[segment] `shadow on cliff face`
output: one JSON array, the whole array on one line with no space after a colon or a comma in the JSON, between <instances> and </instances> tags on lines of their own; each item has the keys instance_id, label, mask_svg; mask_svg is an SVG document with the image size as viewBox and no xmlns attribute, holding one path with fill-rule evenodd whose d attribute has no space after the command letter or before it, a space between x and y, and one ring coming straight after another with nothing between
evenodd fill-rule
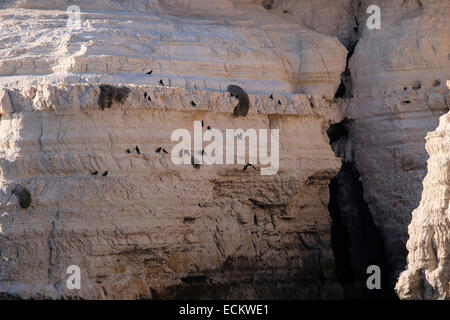
<instances>
[{"instance_id":1,"label":"shadow on cliff face","mask_svg":"<svg viewBox=\"0 0 450 320\"><path fill-rule=\"evenodd\" d=\"M374 222L368 206L363 197L363 187L359 178L359 174L354 164L351 160L351 155L344 154L350 150L347 148L348 134L346 127L346 121L339 123L331 126L328 131L330 143L337 155L343 157L343 163L340 171L336 177L332 179L329 186L330 194L329 210L332 221L331 233L332 239L332 247L335 257L337 276L344 290L345 299L357 299L370 300L375 299L392 300L397 298L390 282L392 272L387 261L383 240L380 232ZM381 289L368 290L366 283L367 279L372 274L367 274L367 267L371 265L378 265L381 270Z\"/></svg>"},{"instance_id":2,"label":"shadow on cliff face","mask_svg":"<svg viewBox=\"0 0 450 320\"><path fill-rule=\"evenodd\" d=\"M231 96L237 98L239 101L238 105L234 108L233 115L235 117L243 116L243 117L247 116L249 108L249 98L246 92L240 87L236 85L229 85L227 89Z\"/></svg>"},{"instance_id":3,"label":"shadow on cliff face","mask_svg":"<svg viewBox=\"0 0 450 320\"><path fill-rule=\"evenodd\" d=\"M118 101L116 102L122 103L126 100L130 92L130 89L126 87L121 87L121 88L109 85L100 85L100 95L98 101L99 106L103 110L106 108L111 108L113 101Z\"/></svg>"}]
</instances>

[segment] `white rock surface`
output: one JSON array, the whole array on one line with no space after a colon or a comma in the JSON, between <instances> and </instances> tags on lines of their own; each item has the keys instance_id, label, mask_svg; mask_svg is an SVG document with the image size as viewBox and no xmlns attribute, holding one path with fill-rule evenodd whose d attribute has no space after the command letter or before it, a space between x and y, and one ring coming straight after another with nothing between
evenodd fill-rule
<instances>
[{"instance_id":1,"label":"white rock surface","mask_svg":"<svg viewBox=\"0 0 450 320\"><path fill-rule=\"evenodd\" d=\"M412 221L409 227L409 238L407 246L409 252L407 270L402 273L395 288L402 299L450 299L450 223L449 194L450 188L448 175L450 156L450 113L440 117L440 124L436 130L428 134L426 148L431 157L428 161L428 173L423 183L424 189L421 202L417 209L413 212ZM450 90L450 83L447 84Z\"/></svg>"},{"instance_id":2,"label":"white rock surface","mask_svg":"<svg viewBox=\"0 0 450 320\"><path fill-rule=\"evenodd\" d=\"M225 90L231 80L249 90L283 92L315 94L332 98L340 82L340 76L345 66L346 50L336 38L318 34L305 27L272 14L259 5L246 1L213 0L209 1L129 1L125 4L120 1L91 0L79 2L67 1L47 1L36 4L36 1L7 1L3 6L1 20L0 75L9 76L0 80L0 85L7 86L19 84L95 82L156 85L161 78L167 85L188 88L209 88ZM81 11L81 26L79 30L66 28L67 15L66 10L69 4L79 4ZM153 69L152 77L144 74Z\"/></svg>"}]
</instances>

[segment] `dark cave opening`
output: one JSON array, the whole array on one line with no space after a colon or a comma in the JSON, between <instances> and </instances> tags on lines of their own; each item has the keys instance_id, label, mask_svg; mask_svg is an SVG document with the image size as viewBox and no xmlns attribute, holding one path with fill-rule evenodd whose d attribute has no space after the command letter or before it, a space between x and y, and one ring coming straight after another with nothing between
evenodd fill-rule
<instances>
[{"instance_id":1,"label":"dark cave opening","mask_svg":"<svg viewBox=\"0 0 450 320\"><path fill-rule=\"evenodd\" d=\"M363 186L358 172L351 156L342 156L341 151L333 150L344 159L341 169L336 177L332 179L329 185L330 195L329 210L332 221L331 233L332 241L332 248L335 258L337 277L344 290L344 298L348 300L395 300L397 297L390 282L392 272L388 263L384 247L384 243L379 229L375 224L368 206L363 197ZM340 149L348 142L347 119L339 123L331 126L327 132L333 149ZM376 265L380 267L381 273L381 289L368 290L366 283L367 279L371 274L366 273L369 265Z\"/></svg>"}]
</instances>

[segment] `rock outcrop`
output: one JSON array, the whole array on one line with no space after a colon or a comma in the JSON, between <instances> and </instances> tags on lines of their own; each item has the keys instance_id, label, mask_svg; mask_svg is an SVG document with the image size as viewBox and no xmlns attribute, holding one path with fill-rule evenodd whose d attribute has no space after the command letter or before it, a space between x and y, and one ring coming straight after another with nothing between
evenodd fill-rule
<instances>
[{"instance_id":1,"label":"rock outcrop","mask_svg":"<svg viewBox=\"0 0 450 320\"><path fill-rule=\"evenodd\" d=\"M401 274L396 289L400 297L404 299L450 299L450 230L449 207L449 174L450 148L450 113L440 117L440 123L437 129L427 135L426 148L430 156L428 163L428 173L423 182L424 188L421 202L417 209L413 211L412 221L409 227L409 238L407 246L409 252L408 257L408 269ZM450 82L446 82L448 86L450 90Z\"/></svg>"},{"instance_id":2,"label":"rock outcrop","mask_svg":"<svg viewBox=\"0 0 450 320\"><path fill-rule=\"evenodd\" d=\"M121 102L114 100L110 108L102 109L99 99L101 91L98 85L43 85L25 90L7 89L16 111L1 118L1 181L0 288L3 293L28 298L59 298L64 297L101 298L337 298L342 295L334 273L334 259L330 243L330 218L328 212L328 184L341 165L329 147L324 131L336 109L325 101L301 95L283 95L281 107L267 96L248 95L252 106L247 117L234 118L232 114L236 101L228 93L145 86L127 86L128 96ZM191 129L196 119L216 129L235 128L280 128L280 170L276 176L263 176L255 169L243 171L243 165L204 165L197 169L190 165L174 165L167 154L157 151L160 146L171 152L171 132L178 128ZM66 289L66 267L77 264L82 270L81 291ZM28 191L32 199L30 207L22 208L16 190L17 186ZM196 108L189 103L196 100Z\"/></svg>"}]
</instances>

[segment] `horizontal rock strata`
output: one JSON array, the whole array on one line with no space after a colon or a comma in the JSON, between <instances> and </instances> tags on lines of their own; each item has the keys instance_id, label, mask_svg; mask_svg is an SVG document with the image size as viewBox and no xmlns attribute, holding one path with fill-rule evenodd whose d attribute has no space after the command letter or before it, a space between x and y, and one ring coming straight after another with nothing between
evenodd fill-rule
<instances>
[{"instance_id":1,"label":"horizontal rock strata","mask_svg":"<svg viewBox=\"0 0 450 320\"><path fill-rule=\"evenodd\" d=\"M210 298L339 298L342 292L335 278L334 259L330 243L330 218L327 208L329 199L328 184L341 165L328 144L325 131L330 122L339 120L335 107L320 98L301 95L286 95L273 100L266 96L249 94L250 108L247 116L235 118L232 113L237 101L227 93L162 87L126 86L128 94L121 102L113 100L111 107L102 110L99 100L102 91L98 85L43 85L36 87L4 90L2 94L12 101L13 112L1 114L0 131L1 208L0 215L0 290L4 295L28 298ZM170 141L171 132L179 127L191 130L195 119L213 128L278 128L280 132L280 170L276 176L260 176L259 168L243 171L243 165L202 165L198 170L191 165L174 165L167 154L155 151L162 146L169 154L174 143ZM66 267L77 264L82 270L81 290L68 290L66 286ZM32 198L28 208L20 207L17 186L26 189Z\"/></svg>"}]
</instances>

